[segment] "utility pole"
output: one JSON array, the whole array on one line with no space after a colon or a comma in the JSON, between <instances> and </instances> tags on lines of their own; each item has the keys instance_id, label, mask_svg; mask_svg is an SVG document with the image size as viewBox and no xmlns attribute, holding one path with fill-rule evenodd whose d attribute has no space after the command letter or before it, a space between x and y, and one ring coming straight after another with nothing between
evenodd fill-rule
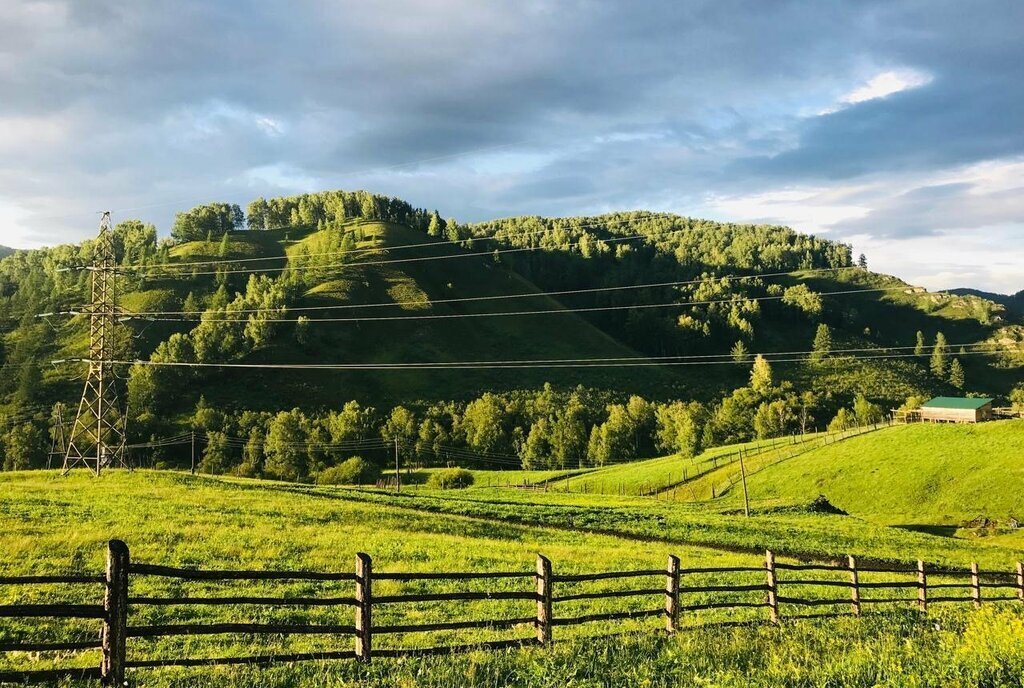
<instances>
[{"instance_id":1,"label":"utility pole","mask_svg":"<svg viewBox=\"0 0 1024 688\"><path fill-rule=\"evenodd\" d=\"M395 474L396 482L396 492L400 493L401 489L401 478L399 468L399 446L398 437L395 435L394 440Z\"/></svg>"},{"instance_id":2,"label":"utility pole","mask_svg":"<svg viewBox=\"0 0 1024 688\"><path fill-rule=\"evenodd\" d=\"M90 317L88 370L77 414L68 440L63 467L64 475L78 465L92 468L98 477L103 467L128 467L125 456L125 431L120 402L115 385L114 361L115 355L115 325L120 312L116 304L115 283L115 253L109 212L103 212L96 247L95 263L91 268L91 302L83 311Z\"/></svg>"},{"instance_id":3,"label":"utility pole","mask_svg":"<svg viewBox=\"0 0 1024 688\"><path fill-rule=\"evenodd\" d=\"M744 511L745 517L749 518L750 514L749 509L749 500L745 467L745 464L743 458L743 451L741 447L739 456L739 460L741 471L741 475L744 499Z\"/></svg>"},{"instance_id":4,"label":"utility pole","mask_svg":"<svg viewBox=\"0 0 1024 688\"><path fill-rule=\"evenodd\" d=\"M196 441L195 432L194 429L191 433L191 475L196 475Z\"/></svg>"}]
</instances>

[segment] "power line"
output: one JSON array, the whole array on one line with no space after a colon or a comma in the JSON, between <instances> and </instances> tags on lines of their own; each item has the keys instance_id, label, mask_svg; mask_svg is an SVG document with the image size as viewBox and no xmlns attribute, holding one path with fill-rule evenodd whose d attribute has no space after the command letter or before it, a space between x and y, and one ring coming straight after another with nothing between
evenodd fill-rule
<instances>
[{"instance_id":1,"label":"power line","mask_svg":"<svg viewBox=\"0 0 1024 688\"><path fill-rule=\"evenodd\" d=\"M861 269L855 266L837 268L818 268L769 273L739 274L708 277L697 279L615 286L500 295L450 298L412 301L325 305L320 306L271 308L232 309L231 314L274 312L284 310L288 312L301 312L432 305L526 298L560 296L653 288L663 288L701 284L708 282L729 281L786 276L793 276ZM133 311L134 316L179 315L202 315L208 311ZM79 315L75 310L45 314L46 315ZM892 289L907 289L906 285Z\"/></svg>"},{"instance_id":2,"label":"power line","mask_svg":"<svg viewBox=\"0 0 1024 688\"><path fill-rule=\"evenodd\" d=\"M129 270L133 269L146 270L165 268L173 269L194 266L232 264L344 255L365 253L384 250L390 252L415 248L449 246L465 241L477 242L519 239L525 237L546 234L563 228L557 227L547 227L539 230L502 235L471 236L455 241L440 239L423 242L390 246L378 246L314 253L305 253L294 256L286 254L278 256L240 258L230 259L213 259L201 261L177 262L162 265L144 264L119 265L119 270ZM575 225L567 229L572 230L603 227L659 217L657 213L649 213L640 216ZM265 231L275 231L295 228L299 225L287 225L263 230L245 230L254 232ZM358 225L387 222L383 220L360 219ZM262 272L267 270L259 268ZM89 269L84 267L77 269Z\"/></svg>"},{"instance_id":3,"label":"power line","mask_svg":"<svg viewBox=\"0 0 1024 688\"><path fill-rule=\"evenodd\" d=\"M622 367L718 365L750 365L750 360L696 360L681 356L664 359L640 357L630 360L586 359L553 359L546 361L525 360L493 363L472 361L460 362L392 364L363 363L343 364L276 364L187 362L175 361L116 360L111 364L169 367L240 369L323 370L413 370L492 369ZM829 360L833 363L868 360L907 358L920 358L924 356L914 353L847 356ZM761 355L771 363L800 363L812 361L806 357L820 352L804 351L780 355L799 356L787 358L769 358L781 354L749 354L749 356ZM947 356L954 357L973 355L993 355L1005 352L997 350L973 350L960 353L948 352ZM883 347L867 351L886 351L890 349ZM731 354L716 355L723 359ZM980 346L972 344L952 346Z\"/></svg>"},{"instance_id":4,"label":"power line","mask_svg":"<svg viewBox=\"0 0 1024 688\"><path fill-rule=\"evenodd\" d=\"M785 295L752 297L735 296L730 298L699 301L675 301L647 304L632 304L609 306L577 307L566 307L550 309L473 313L425 314L394 316L374 316L335 318L307 318L304 322L315 323L342 323L448 319L459 318L504 317L614 311L677 307L687 307L728 303L775 301L785 299ZM857 293L874 293L901 290L905 290L905 286L895 287L816 292L820 296L847 295ZM146 321L167 322L202 322L202 318L177 317L173 318L145 317ZM215 317L219 312L211 312L210 322L229 323L248 323L251 318L237 318ZM296 318L258 318L261 323L284 323L297 322ZM226 310L225 315L234 313ZM277 311L288 311L284 308Z\"/></svg>"},{"instance_id":5,"label":"power line","mask_svg":"<svg viewBox=\"0 0 1024 688\"><path fill-rule=\"evenodd\" d=\"M361 261L357 263L335 263L324 265L290 266L258 269L259 273L311 270L324 270L354 266L371 266L453 259L543 250L557 247L531 246L487 251L449 254L434 256L426 256L377 261ZM237 270L190 272L184 271L167 272L160 274L142 274L142 278L147 279L176 277L192 277L216 275L247 274L258 271L243 269ZM637 234L604 239L595 237L595 240L605 243L612 243L646 238L655 239L656 237L649 234ZM676 233L690 230L683 228L675 230L668 230L667 233ZM567 246L580 246L578 241ZM445 246L444 242L430 245Z\"/></svg>"}]
</instances>

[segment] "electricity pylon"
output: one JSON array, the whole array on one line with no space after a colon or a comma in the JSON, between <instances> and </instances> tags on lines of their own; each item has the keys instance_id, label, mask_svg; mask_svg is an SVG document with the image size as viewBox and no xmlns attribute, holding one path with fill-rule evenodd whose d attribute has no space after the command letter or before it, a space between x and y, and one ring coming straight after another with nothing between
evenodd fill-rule
<instances>
[{"instance_id":1,"label":"electricity pylon","mask_svg":"<svg viewBox=\"0 0 1024 688\"><path fill-rule=\"evenodd\" d=\"M88 370L80 403L68 441L63 468L65 474L77 465L92 468L97 476L106 467L127 467L125 426L114 374L114 332L119 311L116 304L115 281L115 266L116 262L109 211L102 216L96 247L95 263L91 268L91 303L84 311L90 318L90 336Z\"/></svg>"}]
</instances>

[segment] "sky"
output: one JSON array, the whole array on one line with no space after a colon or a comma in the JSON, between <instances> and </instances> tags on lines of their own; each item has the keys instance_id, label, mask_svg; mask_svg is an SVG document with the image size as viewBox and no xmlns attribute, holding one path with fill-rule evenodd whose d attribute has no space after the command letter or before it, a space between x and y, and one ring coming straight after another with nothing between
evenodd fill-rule
<instances>
[{"instance_id":1,"label":"sky","mask_svg":"<svg viewBox=\"0 0 1024 688\"><path fill-rule=\"evenodd\" d=\"M696 1L383 0L258 2L244 1L4 0L0 5L0 244L22 248L78 240L95 234L100 210L112 210L115 221L138 216L167 233L175 212L212 200L245 203L256 197L338 188L391 194L465 222L514 215L579 215L626 209L649 209L720 220L779 224L847 242L867 255L870 267L933 289L967 286L1006 293L1024 290L1024 45L1024 4L1018 0Z\"/></svg>"}]
</instances>

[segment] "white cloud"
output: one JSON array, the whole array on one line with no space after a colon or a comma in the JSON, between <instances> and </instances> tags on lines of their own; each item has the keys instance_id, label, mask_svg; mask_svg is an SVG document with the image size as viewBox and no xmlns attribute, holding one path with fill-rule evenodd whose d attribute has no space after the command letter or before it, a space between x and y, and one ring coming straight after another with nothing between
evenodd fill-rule
<instances>
[{"instance_id":1,"label":"white cloud","mask_svg":"<svg viewBox=\"0 0 1024 688\"><path fill-rule=\"evenodd\" d=\"M841 103L853 104L885 97L903 91L925 85L932 81L932 77L925 73L910 69L889 70L878 74L860 86L843 95L840 99Z\"/></svg>"},{"instance_id":2,"label":"white cloud","mask_svg":"<svg viewBox=\"0 0 1024 688\"><path fill-rule=\"evenodd\" d=\"M866 81L839 96L835 103L814 113L818 115L831 114L851 105L878 99L926 85L934 79L931 75L921 71L907 68L888 70L877 74Z\"/></svg>"}]
</instances>

